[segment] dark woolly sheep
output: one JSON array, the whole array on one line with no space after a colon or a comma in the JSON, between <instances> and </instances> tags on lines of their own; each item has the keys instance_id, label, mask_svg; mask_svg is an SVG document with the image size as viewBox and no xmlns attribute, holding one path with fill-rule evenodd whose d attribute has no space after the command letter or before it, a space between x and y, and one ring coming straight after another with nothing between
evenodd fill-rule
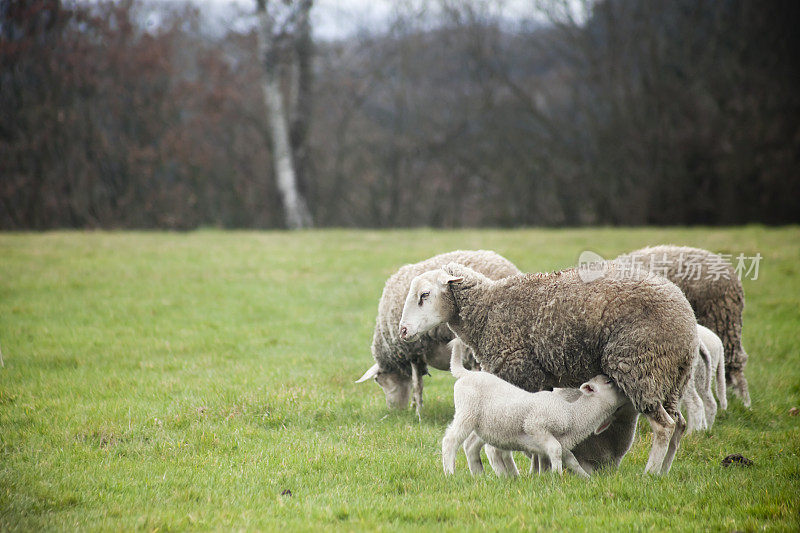
<instances>
[{"instance_id":1,"label":"dark woolly sheep","mask_svg":"<svg viewBox=\"0 0 800 533\"><path fill-rule=\"evenodd\" d=\"M519 387L532 392L557 387L575 387L601 373L611 377L631 401L635 409L646 416L654 432L653 443L645 472L668 473L686 424L678 408L698 343L694 313L680 289L666 279L635 269L624 270L614 263L606 263L596 279L584 282L576 268L548 274L522 274L495 281L463 265L452 263L442 268L421 274L412 281L400 324L400 338L412 340L432 329L446 323L466 345L473 349L483 369Z\"/></svg>"},{"instance_id":2,"label":"dark woolly sheep","mask_svg":"<svg viewBox=\"0 0 800 533\"><path fill-rule=\"evenodd\" d=\"M387 280L378 307L378 311L371 349L375 364L364 373L357 383L373 378L383 388L388 407L402 409L408 405L409 396L412 392L418 415L422 404L422 376L426 374L429 365L440 370L449 370L450 354L447 344L455 337L446 325L431 329L413 342L402 342L398 335L398 327L405 299L412 279L423 272L440 267L455 261L474 269L493 280L520 273L515 265L495 252L479 250L475 251L455 251L438 255L418 263L403 266ZM474 361L467 357L464 364L475 366Z\"/></svg>"},{"instance_id":3,"label":"dark woolly sheep","mask_svg":"<svg viewBox=\"0 0 800 533\"><path fill-rule=\"evenodd\" d=\"M740 397L746 407L752 405L744 372L748 357L741 344L742 316L745 300L741 282L731 264L719 255L704 249L671 245L661 245L641 249L619 256L615 261L626 266L635 265L667 278L681 288L694 311L698 323L710 329L720 337L724 346L726 380L736 395Z\"/></svg>"}]
</instances>

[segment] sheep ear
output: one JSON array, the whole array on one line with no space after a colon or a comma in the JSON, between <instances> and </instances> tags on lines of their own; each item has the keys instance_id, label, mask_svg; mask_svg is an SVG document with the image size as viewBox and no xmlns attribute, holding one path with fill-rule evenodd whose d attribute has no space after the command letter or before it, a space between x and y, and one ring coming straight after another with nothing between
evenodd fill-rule
<instances>
[{"instance_id":1,"label":"sheep ear","mask_svg":"<svg viewBox=\"0 0 800 533\"><path fill-rule=\"evenodd\" d=\"M592 394L596 392L594 388L591 384L587 382L581 385L580 390L585 394Z\"/></svg>"},{"instance_id":2,"label":"sheep ear","mask_svg":"<svg viewBox=\"0 0 800 533\"><path fill-rule=\"evenodd\" d=\"M446 285L450 283L459 282L463 281L463 276L457 276L450 274L443 269L442 270L438 278L439 283L442 285Z\"/></svg>"},{"instance_id":3,"label":"sheep ear","mask_svg":"<svg viewBox=\"0 0 800 533\"><path fill-rule=\"evenodd\" d=\"M376 363L365 372L355 383L360 383L368 380L378 375L379 371L379 367L377 363Z\"/></svg>"}]
</instances>

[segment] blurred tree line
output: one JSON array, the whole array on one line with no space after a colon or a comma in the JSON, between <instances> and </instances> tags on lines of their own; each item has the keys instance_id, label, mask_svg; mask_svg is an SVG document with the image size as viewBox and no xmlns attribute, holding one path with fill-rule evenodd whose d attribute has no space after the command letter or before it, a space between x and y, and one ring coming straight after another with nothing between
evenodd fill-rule
<instances>
[{"instance_id":1,"label":"blurred tree line","mask_svg":"<svg viewBox=\"0 0 800 533\"><path fill-rule=\"evenodd\" d=\"M385 30L365 30L342 40L311 43L307 73L311 81L299 134L303 137L302 154L296 154L297 181L316 226L513 226L517 225L790 223L800 221L800 94L797 49L798 9L793 1L723 0L610 0L580 3L573 0L531 0L531 17L508 19L492 0L459 1L400 3ZM284 227L284 212L274 170L257 30L216 34L203 30L201 4L163 3L157 25L142 24L142 2L64 4L58 0L0 0L0 228L106 227Z\"/></svg>"}]
</instances>

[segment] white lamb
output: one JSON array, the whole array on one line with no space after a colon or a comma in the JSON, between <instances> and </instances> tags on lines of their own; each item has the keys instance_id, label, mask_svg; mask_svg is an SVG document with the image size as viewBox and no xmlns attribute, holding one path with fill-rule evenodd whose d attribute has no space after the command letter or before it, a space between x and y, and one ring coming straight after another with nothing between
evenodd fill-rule
<instances>
[{"instance_id":1,"label":"white lamb","mask_svg":"<svg viewBox=\"0 0 800 533\"><path fill-rule=\"evenodd\" d=\"M501 450L518 451L547 456L554 472L562 473L562 463L578 475L589 477L570 450L594 432L602 432L617 409L628 401L612 380L601 374L580 386L582 397L571 403L555 393L547 391L529 393L490 373L467 371L461 363L461 349L452 349L451 372L457 379L454 387L455 415L445 434L442 445L442 457L445 474L452 474L455 469L455 459L458 447L469 437L470 444L465 451L469 453L480 453L480 445L484 442ZM478 458L468 456L468 462L472 466ZM517 469L509 466L507 473L514 475Z\"/></svg>"}]
</instances>

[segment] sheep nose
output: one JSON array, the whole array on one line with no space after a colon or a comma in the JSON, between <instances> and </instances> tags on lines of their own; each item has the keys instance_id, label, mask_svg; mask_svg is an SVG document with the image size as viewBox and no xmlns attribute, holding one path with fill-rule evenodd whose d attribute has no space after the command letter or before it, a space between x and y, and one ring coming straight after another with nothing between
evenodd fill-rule
<instances>
[{"instance_id":1,"label":"sheep nose","mask_svg":"<svg viewBox=\"0 0 800 533\"><path fill-rule=\"evenodd\" d=\"M407 327L401 325L399 331L399 332L401 339L405 339L407 337L408 333Z\"/></svg>"}]
</instances>

